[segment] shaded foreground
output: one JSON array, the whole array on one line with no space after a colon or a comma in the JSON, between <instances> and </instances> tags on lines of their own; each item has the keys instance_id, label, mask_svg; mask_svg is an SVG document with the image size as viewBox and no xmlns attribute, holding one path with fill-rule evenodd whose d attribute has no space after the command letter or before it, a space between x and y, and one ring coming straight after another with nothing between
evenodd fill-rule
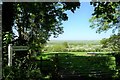
<instances>
[{"instance_id":1,"label":"shaded foreground","mask_svg":"<svg viewBox=\"0 0 120 80\"><path fill-rule=\"evenodd\" d=\"M87 55L81 55L83 56L76 55L69 53L51 53L47 54L42 54L42 58L44 59L48 59L52 61L51 62L43 63L43 62L39 64L42 64L41 71L46 75L52 74L50 75L52 76L48 79L46 80L97 80L95 79L102 80L115 80L115 79L117 80L117 76L116 67L115 58L113 56L109 55L110 56L106 55L100 55L92 56L85 54ZM81 54L83 53L79 53L77 54Z\"/></svg>"}]
</instances>

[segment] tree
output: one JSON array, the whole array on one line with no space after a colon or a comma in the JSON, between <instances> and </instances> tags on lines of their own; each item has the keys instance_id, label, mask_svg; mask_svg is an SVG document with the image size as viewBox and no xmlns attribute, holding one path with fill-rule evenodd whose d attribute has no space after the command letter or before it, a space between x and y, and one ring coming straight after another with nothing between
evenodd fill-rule
<instances>
[{"instance_id":1,"label":"tree","mask_svg":"<svg viewBox=\"0 0 120 80\"><path fill-rule=\"evenodd\" d=\"M120 24L117 23L120 23L120 20L117 18L120 17L120 11L118 11L118 7L120 6L120 1L118 2L91 2L91 5L95 6L94 7L94 13L91 15L93 15L91 19L90 20L91 24L92 23L90 27L93 28L97 28L97 31L96 32L100 33L105 31L105 32L110 29L114 30L112 31L115 32L115 31L120 29ZM115 34L110 37L110 38L102 40L101 42L106 46L107 46L111 47L113 51L117 51L114 55L116 59L116 65L118 69L118 70L120 69L119 65L120 67L120 61L119 63L120 59L120 33L116 34L118 35ZM120 75L120 71L119 70L119 75Z\"/></svg>"},{"instance_id":2,"label":"tree","mask_svg":"<svg viewBox=\"0 0 120 80\"><path fill-rule=\"evenodd\" d=\"M65 48L69 48L69 46L68 42L63 42L63 45Z\"/></svg>"},{"instance_id":3,"label":"tree","mask_svg":"<svg viewBox=\"0 0 120 80\"><path fill-rule=\"evenodd\" d=\"M14 45L27 45L30 47L31 53L31 54L35 53L36 55L36 51L41 50L42 46L49 40L49 38L52 34L56 37L60 34L64 33L63 32L62 21L67 21L68 19L68 17L66 13L64 13L68 10L71 10L74 14L74 12L78 7L79 9L80 3L78 2L79 3L73 2L74 3L60 2L52 2L36 3L38 2L30 3L5 3L3 2L3 24L3 35L2 33L3 39L3 51L4 55L6 54L7 54L7 45L10 43ZM34 66L37 64L33 63L30 63L29 59L26 55L22 54L26 52L16 52L14 58L14 66L12 66L12 71L9 71L12 73L8 73L7 68L4 68L3 72L6 73L2 76L5 78L7 78L15 80L20 78L21 79L31 79L30 73L33 71L31 70L38 71L38 68L34 68ZM18 31L19 35L17 39L14 38L17 37L13 35L12 28L14 28ZM6 61L4 64L5 67L7 63L7 58L6 60L5 56L3 60ZM7 75L12 75L10 76ZM27 51L26 53L28 53ZM39 72L38 74L40 74ZM18 53L20 54L17 54ZM22 55L24 56L21 56Z\"/></svg>"},{"instance_id":4,"label":"tree","mask_svg":"<svg viewBox=\"0 0 120 80\"><path fill-rule=\"evenodd\" d=\"M92 23L90 27L93 28L97 28L97 32L100 33L104 31L106 31L110 29L114 29L113 30L114 33L116 29L119 30L120 25L118 23L120 22L118 18L120 16L120 12L118 8L120 6L120 2L91 2L91 6L92 4L95 8L94 7L94 11L92 15L93 15L91 19L90 20L91 24ZM102 40L103 43L104 41L104 45L112 44L111 45L113 50L117 49L115 50L120 51L120 49L118 45L117 45L118 43L120 34L116 35L115 34L108 39Z\"/></svg>"},{"instance_id":5,"label":"tree","mask_svg":"<svg viewBox=\"0 0 120 80\"><path fill-rule=\"evenodd\" d=\"M102 43L102 48L107 48L108 46L108 39L106 38L102 38L104 39L100 40L101 45Z\"/></svg>"},{"instance_id":6,"label":"tree","mask_svg":"<svg viewBox=\"0 0 120 80\"><path fill-rule=\"evenodd\" d=\"M120 2L91 2L91 5L95 6L94 7L94 11L92 15L92 19L91 17L90 22L92 23L90 27L93 28L97 28L97 32L100 33L106 31L110 29L114 29L113 30L114 33L117 28L118 30L118 26L115 25L118 23L117 17L119 16L118 7L120 4Z\"/></svg>"},{"instance_id":7,"label":"tree","mask_svg":"<svg viewBox=\"0 0 120 80\"><path fill-rule=\"evenodd\" d=\"M20 42L22 38L23 40L25 36L21 34L23 33L27 34L29 36L27 40L30 45L28 45L32 48L31 49L35 50L35 48L41 48L41 45L45 43L47 42L45 41L49 40L49 38L53 33L54 37L57 37L58 35L63 33L62 21L67 21L68 19L68 17L66 13L65 12L65 11L70 10L74 13L74 10L75 12L76 8L79 8L80 4L81 3L73 3L59 2L49 3L45 2L47 3L26 3L28 4L24 3L14 3L14 7L18 7L15 9L14 8L15 13L14 24L18 24L14 27L17 27L18 29L19 37L20 41L19 39ZM21 42L18 43L21 44Z\"/></svg>"},{"instance_id":8,"label":"tree","mask_svg":"<svg viewBox=\"0 0 120 80\"><path fill-rule=\"evenodd\" d=\"M79 2L70 3L64 2L54 2L49 3L45 2L46 3L3 3L3 28L4 26L3 33L3 40L6 33L6 32L10 34L9 35L13 34L12 30L12 26L17 30L19 34L18 39L17 39L13 41L13 40L15 37L14 35L12 40L12 36L11 38L7 44L11 43L17 45L25 45L30 44L27 46L30 46L30 49L35 50L41 50L42 44L45 44L48 39L49 41L49 37L53 34L56 38L58 35L63 33L62 21L67 21L68 19L68 17L65 11L70 10L74 13L74 11L77 9L75 8L79 8L80 4Z\"/></svg>"},{"instance_id":9,"label":"tree","mask_svg":"<svg viewBox=\"0 0 120 80\"><path fill-rule=\"evenodd\" d=\"M100 41L103 46L103 48L109 47L110 48L114 51L119 51L120 49L120 36L115 34L113 35L109 38L104 38Z\"/></svg>"}]
</instances>

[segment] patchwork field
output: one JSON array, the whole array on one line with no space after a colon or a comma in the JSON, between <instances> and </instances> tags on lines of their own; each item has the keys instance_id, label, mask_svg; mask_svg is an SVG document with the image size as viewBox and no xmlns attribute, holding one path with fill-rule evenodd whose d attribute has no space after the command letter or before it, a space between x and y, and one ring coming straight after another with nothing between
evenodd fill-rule
<instances>
[{"instance_id":1,"label":"patchwork field","mask_svg":"<svg viewBox=\"0 0 120 80\"><path fill-rule=\"evenodd\" d=\"M46 45L44 49L44 51L51 52L92 52L90 51L95 52L102 52L105 51L103 52L110 51L112 50L108 48L103 48L102 45L101 45L99 40L65 40L67 41L63 40L55 40L53 41L49 41Z\"/></svg>"}]
</instances>

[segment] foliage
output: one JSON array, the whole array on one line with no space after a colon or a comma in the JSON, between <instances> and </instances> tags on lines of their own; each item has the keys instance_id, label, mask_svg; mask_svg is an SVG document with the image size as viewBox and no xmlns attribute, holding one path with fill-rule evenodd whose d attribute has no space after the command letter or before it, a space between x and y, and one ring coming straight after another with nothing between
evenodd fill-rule
<instances>
[{"instance_id":1,"label":"foliage","mask_svg":"<svg viewBox=\"0 0 120 80\"><path fill-rule=\"evenodd\" d=\"M117 29L118 30L118 34L116 36L115 34L113 35L108 39L104 39L100 42L103 43L103 47L109 47L113 49L111 50L117 51L119 52L115 52L116 56L115 55L116 59L116 63L120 65L120 61L119 63L120 57L118 53L120 53L119 50L120 52L120 33L119 31L120 27L120 23L119 19L120 15L120 9L119 11L120 7L120 1L118 2L91 2L91 5L95 6L94 7L94 13L92 14L93 16L90 20L91 24L92 23L90 27L93 28L97 28L97 31L96 32L100 33L104 31L106 31L110 29L112 29L114 33Z\"/></svg>"},{"instance_id":2,"label":"foliage","mask_svg":"<svg viewBox=\"0 0 120 80\"><path fill-rule=\"evenodd\" d=\"M103 48L107 48L108 40L107 38L103 38L100 42L101 43Z\"/></svg>"},{"instance_id":3,"label":"foliage","mask_svg":"<svg viewBox=\"0 0 120 80\"><path fill-rule=\"evenodd\" d=\"M65 48L69 48L69 44L67 42L63 42L63 45Z\"/></svg>"},{"instance_id":4,"label":"foliage","mask_svg":"<svg viewBox=\"0 0 120 80\"><path fill-rule=\"evenodd\" d=\"M53 33L54 37L57 37L58 35L63 33L62 21L67 21L68 19L68 17L66 13L64 13L68 10L70 10L74 13L77 8L79 8L80 4L79 2L70 3L62 2L52 2L48 3L47 2L43 3L9 3L3 3L3 28L4 26L3 33L8 32L13 33L12 31L12 27L17 30L19 35L17 37L19 38L15 40L14 41L15 37L14 35L13 38L11 42L12 44L17 42L17 45L23 45L24 43L28 43L27 44L30 48L32 50L31 53L38 51L41 51L41 49L46 42ZM9 16L11 17L8 17ZM7 22L9 23L6 23Z\"/></svg>"},{"instance_id":5,"label":"foliage","mask_svg":"<svg viewBox=\"0 0 120 80\"><path fill-rule=\"evenodd\" d=\"M20 79L24 80L28 79L29 80L33 79L38 80L42 78L40 70L37 66L37 64L31 62L31 64L27 64L29 63L25 64L26 61L24 61L24 63L15 64L15 66L10 66L12 67L5 66L3 69L3 79L6 80L22 80Z\"/></svg>"},{"instance_id":6,"label":"foliage","mask_svg":"<svg viewBox=\"0 0 120 80\"><path fill-rule=\"evenodd\" d=\"M2 12L3 20L3 32L2 36L3 42L2 41L3 47L3 63L4 61L3 68L3 78L6 80L10 79L11 80L24 80L28 79L28 80L32 79L38 80L38 78L41 79L42 74L39 70L39 65L34 63L29 63L29 60L31 60L31 57L34 53L39 52L40 55L40 53L42 48L46 42L47 40L48 42L49 38L52 34L56 37L60 34L64 33L63 32L62 21L67 21L68 19L68 17L66 13L64 13L68 10L71 10L74 14L74 12L78 7L79 9L80 4L79 2L77 3L56 2L51 3L53 2L47 3L48 2L42 3L9 3L3 2ZM7 50L8 44L17 45L26 45L30 47L30 52L26 51L22 51L14 52L13 55L13 65L11 68L7 67L7 63L8 59ZM18 35L14 34L12 28L16 29L18 33Z\"/></svg>"},{"instance_id":7,"label":"foliage","mask_svg":"<svg viewBox=\"0 0 120 80\"><path fill-rule=\"evenodd\" d=\"M115 34L110 37L111 38L106 38L105 40L105 37L102 41L101 39L101 43L103 44L103 47L109 47L114 51L120 51L120 36L119 35L115 35Z\"/></svg>"},{"instance_id":8,"label":"foliage","mask_svg":"<svg viewBox=\"0 0 120 80\"><path fill-rule=\"evenodd\" d=\"M118 7L120 4L120 2L91 2L91 5L95 6L94 7L94 11L92 15L93 15L91 19L90 20L91 24L92 23L90 27L93 28L97 28L97 32L100 33L104 31L106 31L110 29L114 29L113 30L114 33L117 28L118 30L118 26L115 25L118 23L117 17L119 16Z\"/></svg>"},{"instance_id":9,"label":"foliage","mask_svg":"<svg viewBox=\"0 0 120 80\"><path fill-rule=\"evenodd\" d=\"M3 61L4 65L3 63L4 67L7 63L8 59L7 60L8 56L7 58L8 50L8 45L12 40L12 34L8 32L4 32L3 34L2 32L2 51L3 55L2 53L3 59Z\"/></svg>"},{"instance_id":10,"label":"foliage","mask_svg":"<svg viewBox=\"0 0 120 80\"><path fill-rule=\"evenodd\" d=\"M79 8L80 4L78 3L68 3L62 2L46 3L48 2L44 3L17 3L16 2L15 7L17 7L16 12L15 23L18 25L15 27L18 27L19 37L21 38L20 34L22 33L20 32L26 33L30 36L28 38L30 46L30 48L33 50L35 50L36 47L38 51L40 48L41 50L42 44L46 43L46 42L53 33L54 37L57 37L58 35L63 33L62 21L64 21L68 20L68 17L66 13L65 12L65 11L70 10L73 12L77 9L75 8ZM30 33L27 33L28 31ZM27 30L24 30L25 29ZM33 48L34 46L34 49Z\"/></svg>"}]
</instances>

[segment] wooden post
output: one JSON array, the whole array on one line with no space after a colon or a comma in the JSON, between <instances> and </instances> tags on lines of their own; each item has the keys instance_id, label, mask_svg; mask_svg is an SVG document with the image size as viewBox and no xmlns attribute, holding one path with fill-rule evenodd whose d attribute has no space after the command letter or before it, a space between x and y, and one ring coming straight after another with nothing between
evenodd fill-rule
<instances>
[{"instance_id":1,"label":"wooden post","mask_svg":"<svg viewBox=\"0 0 120 80\"><path fill-rule=\"evenodd\" d=\"M12 66L12 55L13 51L26 51L30 48L29 47L25 46L12 46L12 44L9 44L8 47L8 66Z\"/></svg>"},{"instance_id":2,"label":"wooden post","mask_svg":"<svg viewBox=\"0 0 120 80\"><path fill-rule=\"evenodd\" d=\"M12 44L9 44L8 49L8 66L12 66Z\"/></svg>"}]
</instances>

